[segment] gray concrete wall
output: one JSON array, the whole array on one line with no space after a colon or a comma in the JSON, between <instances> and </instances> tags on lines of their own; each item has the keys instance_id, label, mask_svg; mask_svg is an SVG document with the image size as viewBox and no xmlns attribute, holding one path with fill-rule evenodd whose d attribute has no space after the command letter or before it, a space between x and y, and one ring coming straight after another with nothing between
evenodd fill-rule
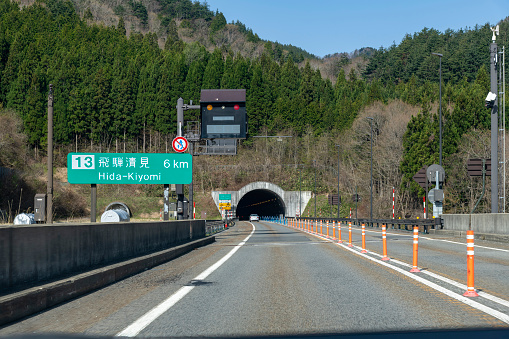
<instances>
[{"instance_id":1,"label":"gray concrete wall","mask_svg":"<svg viewBox=\"0 0 509 339\"><path fill-rule=\"evenodd\" d=\"M476 233L496 234L503 235L509 235L509 214L500 213L496 214L471 214L471 228L469 228L470 215L466 214L446 214L440 215L444 223L444 229L454 231L465 231L471 229Z\"/></svg>"},{"instance_id":2,"label":"gray concrete wall","mask_svg":"<svg viewBox=\"0 0 509 339\"><path fill-rule=\"evenodd\" d=\"M299 202L300 204L300 213L301 217L312 195L312 191L285 191L284 196L284 201L286 205L286 217L296 217L299 209Z\"/></svg>"},{"instance_id":3,"label":"gray concrete wall","mask_svg":"<svg viewBox=\"0 0 509 339\"><path fill-rule=\"evenodd\" d=\"M114 223L102 223L54 225L21 225L0 227L0 290L13 288L22 284L53 279L74 273L83 272L100 266L125 260L158 251L205 236L205 220L184 220L182 221Z\"/></svg>"}]
</instances>

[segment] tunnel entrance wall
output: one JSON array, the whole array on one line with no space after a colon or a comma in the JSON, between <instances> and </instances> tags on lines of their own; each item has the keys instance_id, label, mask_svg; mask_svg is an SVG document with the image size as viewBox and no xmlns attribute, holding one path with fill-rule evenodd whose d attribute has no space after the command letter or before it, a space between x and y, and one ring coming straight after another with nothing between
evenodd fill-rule
<instances>
[{"instance_id":1,"label":"tunnel entrance wall","mask_svg":"<svg viewBox=\"0 0 509 339\"><path fill-rule=\"evenodd\" d=\"M243 197L248 193L255 190L267 190L272 192L280 198L284 205L285 210L283 214L287 217L295 217L299 209L299 202L300 204L300 210L303 211L307 205L312 195L311 191L285 191L275 184L268 182L253 182L243 187L237 191L215 191L211 192L212 197L219 211L219 194L231 194L232 202L232 208L236 213L236 208Z\"/></svg>"},{"instance_id":2,"label":"tunnel entrance wall","mask_svg":"<svg viewBox=\"0 0 509 339\"><path fill-rule=\"evenodd\" d=\"M284 202L281 197L272 191L263 189L257 189L248 192L242 196L236 208L236 215L241 220L248 220L250 214L258 214L259 216L280 217L280 216L284 217L286 209Z\"/></svg>"}]
</instances>

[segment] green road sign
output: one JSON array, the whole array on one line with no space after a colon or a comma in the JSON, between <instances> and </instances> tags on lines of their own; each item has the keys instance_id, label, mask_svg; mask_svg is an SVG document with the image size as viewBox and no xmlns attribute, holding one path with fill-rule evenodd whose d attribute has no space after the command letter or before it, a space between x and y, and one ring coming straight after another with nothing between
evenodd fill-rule
<instances>
[{"instance_id":1,"label":"green road sign","mask_svg":"<svg viewBox=\"0 0 509 339\"><path fill-rule=\"evenodd\" d=\"M72 184L190 184L192 180L192 156L188 154L164 153L69 153L67 157L67 170L68 182Z\"/></svg>"},{"instance_id":2,"label":"green road sign","mask_svg":"<svg viewBox=\"0 0 509 339\"><path fill-rule=\"evenodd\" d=\"M231 201L231 194L219 194L219 200L222 201L224 200Z\"/></svg>"}]
</instances>

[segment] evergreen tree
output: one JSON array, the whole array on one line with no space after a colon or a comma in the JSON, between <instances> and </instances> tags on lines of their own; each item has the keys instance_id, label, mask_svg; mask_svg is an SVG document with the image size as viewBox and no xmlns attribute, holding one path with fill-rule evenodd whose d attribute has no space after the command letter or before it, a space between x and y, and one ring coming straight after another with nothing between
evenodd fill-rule
<instances>
[{"instance_id":1,"label":"evergreen tree","mask_svg":"<svg viewBox=\"0 0 509 339\"><path fill-rule=\"evenodd\" d=\"M125 24L123 17L121 16L118 23L117 28L118 32L122 35L124 36L126 35L126 31Z\"/></svg>"},{"instance_id":2,"label":"evergreen tree","mask_svg":"<svg viewBox=\"0 0 509 339\"><path fill-rule=\"evenodd\" d=\"M224 65L220 49L215 49L208 61L203 78L203 89L219 89L221 84L221 80L223 73L223 67Z\"/></svg>"},{"instance_id":3,"label":"evergreen tree","mask_svg":"<svg viewBox=\"0 0 509 339\"><path fill-rule=\"evenodd\" d=\"M222 12L216 11L216 14L211 23L210 28L211 34L213 34L221 30L226 26L227 22Z\"/></svg>"}]
</instances>

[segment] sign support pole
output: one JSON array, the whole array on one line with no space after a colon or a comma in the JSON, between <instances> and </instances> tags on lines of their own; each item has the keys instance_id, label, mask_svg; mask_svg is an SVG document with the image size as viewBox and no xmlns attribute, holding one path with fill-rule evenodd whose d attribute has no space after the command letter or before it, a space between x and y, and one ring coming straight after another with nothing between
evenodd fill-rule
<instances>
[{"instance_id":1,"label":"sign support pole","mask_svg":"<svg viewBox=\"0 0 509 339\"><path fill-rule=\"evenodd\" d=\"M191 213L189 210L192 208L193 204L193 174L191 171L191 182L189 185L189 193L188 210L185 212L184 205L184 184L176 184L177 202L177 220L187 219ZM184 110L195 109L200 109L200 105L190 105L184 104L183 98L179 98L177 101L177 137L183 137L182 129L184 122ZM191 142L189 145L189 152L193 157L193 147ZM182 209L181 213L178 212L179 209L178 206L181 205Z\"/></svg>"},{"instance_id":2,"label":"sign support pole","mask_svg":"<svg viewBox=\"0 0 509 339\"><path fill-rule=\"evenodd\" d=\"M95 184L91 184L91 222L96 222L96 218L97 200L97 185Z\"/></svg>"},{"instance_id":3,"label":"sign support pole","mask_svg":"<svg viewBox=\"0 0 509 339\"><path fill-rule=\"evenodd\" d=\"M177 220L181 220L185 219L184 202L184 184L176 184L177 204ZM182 136L182 128L184 117L184 101L182 97L177 100L177 136L180 137Z\"/></svg>"},{"instance_id":4,"label":"sign support pole","mask_svg":"<svg viewBox=\"0 0 509 339\"><path fill-rule=\"evenodd\" d=\"M164 184L164 198L163 219L164 221L168 221L169 219L169 184Z\"/></svg>"},{"instance_id":5,"label":"sign support pole","mask_svg":"<svg viewBox=\"0 0 509 339\"><path fill-rule=\"evenodd\" d=\"M194 215L193 193L194 186L193 183L193 169L191 169L191 182L189 185L189 209L193 208L193 212L192 212L189 213L190 217L188 218L193 219L195 218L191 218L191 213ZM189 143L189 152L193 157L193 143Z\"/></svg>"}]
</instances>

